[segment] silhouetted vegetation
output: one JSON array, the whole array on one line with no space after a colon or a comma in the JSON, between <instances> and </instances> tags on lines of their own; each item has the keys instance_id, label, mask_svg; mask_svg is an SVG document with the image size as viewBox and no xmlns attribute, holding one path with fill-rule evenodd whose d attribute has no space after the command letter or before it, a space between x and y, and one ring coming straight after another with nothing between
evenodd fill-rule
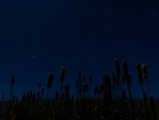
<instances>
[{"instance_id":1,"label":"silhouetted vegetation","mask_svg":"<svg viewBox=\"0 0 159 120\"><path fill-rule=\"evenodd\" d=\"M41 88L43 83L40 80L38 83L38 91L34 93L32 89L28 91L22 95L22 99L18 101L18 98L12 94L15 81L15 75L12 73L11 78L10 101L4 101L5 93L2 93L2 96L0 108L0 118L6 120L85 120L83 119L92 120L159 120L159 115L157 110L159 106L159 100L155 99L151 96L150 89L148 84L148 80L147 65L145 64L140 65L140 63L136 64L136 68L138 79L139 84L140 84L143 96L143 99L136 99L132 97L131 83L131 74L128 72L127 63L124 59L122 62L122 70L120 67L120 63L117 57L114 62L116 68L116 72L112 71L111 77L107 72L102 75L103 79L100 85L95 85L93 91L93 96L91 92L92 88L93 75L90 75L88 81L84 75L82 78L82 72L80 69L77 76L77 80L75 80L74 84L76 87L76 96L70 94L71 89L69 84L64 84L64 80L66 72L66 68L61 66L60 76L59 76L61 84L60 86L60 91L56 91L53 97L50 97L50 90L52 87L52 82L54 78L54 74L49 72L48 76L48 80L46 85L48 89L47 93L45 94L44 88ZM148 89L148 98L143 86L145 81Z\"/></svg>"}]
</instances>

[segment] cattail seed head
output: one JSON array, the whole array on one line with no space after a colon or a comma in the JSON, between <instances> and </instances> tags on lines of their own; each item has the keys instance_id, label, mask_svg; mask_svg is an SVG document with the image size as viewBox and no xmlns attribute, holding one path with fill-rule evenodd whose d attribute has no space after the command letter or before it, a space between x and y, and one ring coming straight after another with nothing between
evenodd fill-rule
<instances>
[{"instance_id":1,"label":"cattail seed head","mask_svg":"<svg viewBox=\"0 0 159 120\"><path fill-rule=\"evenodd\" d=\"M64 82L64 77L66 73L66 68L62 66L61 68L60 75L60 81L63 82Z\"/></svg>"},{"instance_id":2,"label":"cattail seed head","mask_svg":"<svg viewBox=\"0 0 159 120\"><path fill-rule=\"evenodd\" d=\"M53 73L49 73L48 76L48 82L51 83L52 83L53 77L54 79L54 74Z\"/></svg>"},{"instance_id":3,"label":"cattail seed head","mask_svg":"<svg viewBox=\"0 0 159 120\"><path fill-rule=\"evenodd\" d=\"M41 81L38 81L38 86L41 87Z\"/></svg>"},{"instance_id":4,"label":"cattail seed head","mask_svg":"<svg viewBox=\"0 0 159 120\"><path fill-rule=\"evenodd\" d=\"M120 70L119 61L117 57L114 61L116 68L117 77L118 76L120 76Z\"/></svg>"},{"instance_id":5,"label":"cattail seed head","mask_svg":"<svg viewBox=\"0 0 159 120\"><path fill-rule=\"evenodd\" d=\"M141 68L140 64L138 64L140 63L136 64L136 68L138 76L138 80L141 85L143 82L143 78Z\"/></svg>"},{"instance_id":6,"label":"cattail seed head","mask_svg":"<svg viewBox=\"0 0 159 120\"><path fill-rule=\"evenodd\" d=\"M144 75L143 75L146 80L148 77L147 68L147 64L142 64L142 67L141 67Z\"/></svg>"},{"instance_id":7,"label":"cattail seed head","mask_svg":"<svg viewBox=\"0 0 159 120\"><path fill-rule=\"evenodd\" d=\"M15 82L15 78L16 79L14 74L12 74L11 77L11 85L13 86Z\"/></svg>"},{"instance_id":8,"label":"cattail seed head","mask_svg":"<svg viewBox=\"0 0 159 120\"><path fill-rule=\"evenodd\" d=\"M126 77L128 73L127 64L127 63L124 59L122 62L123 72Z\"/></svg>"}]
</instances>

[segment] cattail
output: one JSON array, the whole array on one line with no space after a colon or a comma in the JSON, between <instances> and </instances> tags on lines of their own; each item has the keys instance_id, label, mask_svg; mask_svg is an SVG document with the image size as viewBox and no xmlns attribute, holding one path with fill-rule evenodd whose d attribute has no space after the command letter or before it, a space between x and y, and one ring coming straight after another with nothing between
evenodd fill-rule
<instances>
[{"instance_id":1,"label":"cattail","mask_svg":"<svg viewBox=\"0 0 159 120\"><path fill-rule=\"evenodd\" d=\"M120 70L119 61L117 57L114 61L116 68L117 77L118 76L120 76Z\"/></svg>"},{"instance_id":2,"label":"cattail","mask_svg":"<svg viewBox=\"0 0 159 120\"><path fill-rule=\"evenodd\" d=\"M11 74L11 85L10 96L10 100L11 102L12 94L12 90L15 83L15 79L16 79L14 74Z\"/></svg>"},{"instance_id":3,"label":"cattail","mask_svg":"<svg viewBox=\"0 0 159 120\"><path fill-rule=\"evenodd\" d=\"M47 82L46 84L48 88L52 88L52 83L51 82Z\"/></svg>"},{"instance_id":4,"label":"cattail","mask_svg":"<svg viewBox=\"0 0 159 120\"><path fill-rule=\"evenodd\" d=\"M123 72L126 77L128 74L127 63L124 59L122 62Z\"/></svg>"},{"instance_id":5,"label":"cattail","mask_svg":"<svg viewBox=\"0 0 159 120\"><path fill-rule=\"evenodd\" d=\"M127 79L128 84L131 84L131 74L129 73L128 72Z\"/></svg>"},{"instance_id":6,"label":"cattail","mask_svg":"<svg viewBox=\"0 0 159 120\"><path fill-rule=\"evenodd\" d=\"M41 87L41 81L38 81L38 86Z\"/></svg>"},{"instance_id":7,"label":"cattail","mask_svg":"<svg viewBox=\"0 0 159 120\"><path fill-rule=\"evenodd\" d=\"M48 76L48 82L51 83L52 83L53 77L54 79L54 74L53 73L49 73Z\"/></svg>"},{"instance_id":8,"label":"cattail","mask_svg":"<svg viewBox=\"0 0 159 120\"><path fill-rule=\"evenodd\" d=\"M138 76L138 80L141 85L143 82L143 78L141 68L140 64L136 64L136 67Z\"/></svg>"},{"instance_id":9,"label":"cattail","mask_svg":"<svg viewBox=\"0 0 159 120\"><path fill-rule=\"evenodd\" d=\"M103 78L105 89L106 90L110 91L111 89L111 84L109 75L106 73L104 75L103 73Z\"/></svg>"},{"instance_id":10,"label":"cattail","mask_svg":"<svg viewBox=\"0 0 159 120\"><path fill-rule=\"evenodd\" d=\"M61 66L60 77L60 81L63 82L64 82L64 77L66 73L66 68L62 67Z\"/></svg>"},{"instance_id":11,"label":"cattail","mask_svg":"<svg viewBox=\"0 0 159 120\"><path fill-rule=\"evenodd\" d=\"M142 70L144 75L143 76L146 80L148 77L147 68L147 64L142 64Z\"/></svg>"}]
</instances>

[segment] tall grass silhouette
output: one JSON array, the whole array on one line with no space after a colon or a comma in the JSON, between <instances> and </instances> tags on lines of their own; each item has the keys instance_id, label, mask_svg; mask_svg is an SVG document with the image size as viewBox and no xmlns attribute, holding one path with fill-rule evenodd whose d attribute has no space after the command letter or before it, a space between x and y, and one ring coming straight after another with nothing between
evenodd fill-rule
<instances>
[{"instance_id":1,"label":"tall grass silhouette","mask_svg":"<svg viewBox=\"0 0 159 120\"><path fill-rule=\"evenodd\" d=\"M13 94L13 89L16 79L14 74L11 74L11 80L10 97L9 95L10 100L9 102L4 99L7 97L3 91L2 96L0 110L0 118L4 119L13 119L22 120L20 119L28 120L32 119L37 120L64 120L62 119L71 120L78 120L82 119L97 120L149 120L155 120L159 119L159 113L157 113L156 98L155 100L151 94L150 89L148 82L147 64L136 64L136 70L139 84L141 88L143 99L139 99L133 98L132 87L131 73L129 73L126 60L123 60L120 65L120 60L116 57L113 61L115 65L116 71L112 71L111 76L107 73L102 74L100 85L95 83L95 86L92 86L93 81L92 74L89 75L87 80L87 76L82 76L81 70L78 71L77 79L74 82L75 90L71 88L69 83L64 82L65 77L66 73L66 68L62 65L59 78L61 83L60 86L60 90L55 90L55 93L51 93L50 90L53 87L52 82L54 78L54 73L49 73L47 77L48 80L46 85L48 90L44 91L44 87L40 80L37 84L38 88L36 92L32 90L27 91L22 95L22 99L20 100L15 96ZM145 81L148 91L148 98L146 91L143 86ZM76 95L71 95L71 91L76 91Z\"/></svg>"}]
</instances>

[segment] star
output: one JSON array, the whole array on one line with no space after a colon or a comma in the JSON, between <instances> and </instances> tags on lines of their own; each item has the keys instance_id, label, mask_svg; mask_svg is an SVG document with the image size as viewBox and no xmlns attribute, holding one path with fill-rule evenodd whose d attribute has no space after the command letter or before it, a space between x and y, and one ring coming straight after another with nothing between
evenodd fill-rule
<instances>
[{"instance_id":1,"label":"star","mask_svg":"<svg viewBox=\"0 0 159 120\"><path fill-rule=\"evenodd\" d=\"M35 58L35 56L31 56L34 58Z\"/></svg>"}]
</instances>

